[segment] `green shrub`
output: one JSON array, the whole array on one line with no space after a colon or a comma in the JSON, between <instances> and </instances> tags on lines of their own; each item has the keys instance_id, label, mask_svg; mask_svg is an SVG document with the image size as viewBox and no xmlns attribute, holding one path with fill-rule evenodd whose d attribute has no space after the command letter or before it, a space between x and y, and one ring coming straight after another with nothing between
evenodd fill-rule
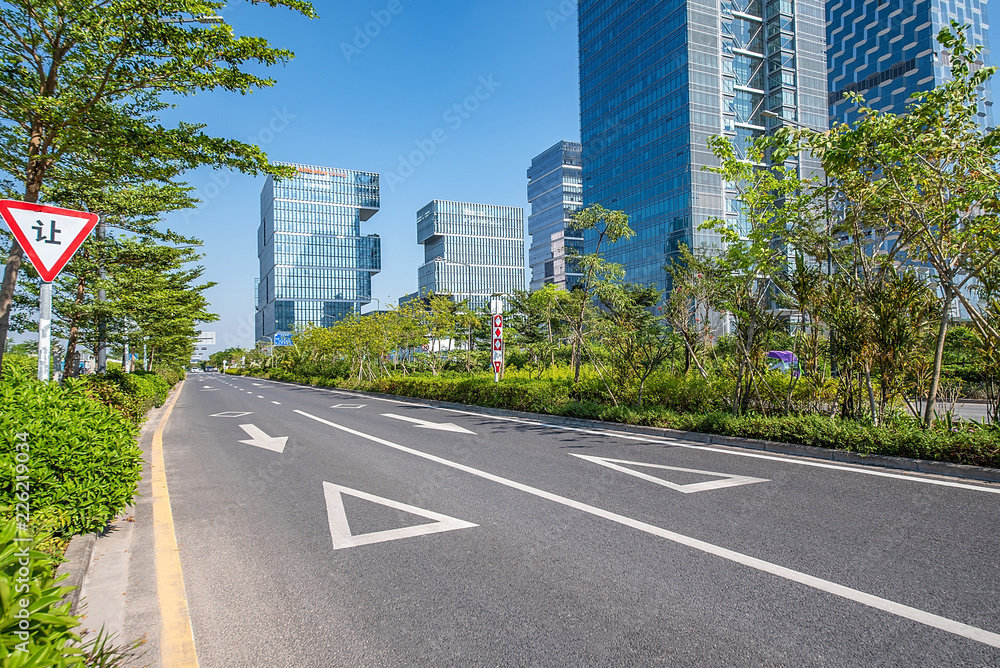
<instances>
[{"instance_id":1,"label":"green shrub","mask_svg":"<svg viewBox=\"0 0 1000 668\"><path fill-rule=\"evenodd\" d=\"M140 425L144 419L147 412L152 408L162 406L170 390L168 382L159 374L146 372L124 373L117 370L103 374L86 375L84 379L93 397L103 403L122 412L133 424Z\"/></svg>"},{"instance_id":2,"label":"green shrub","mask_svg":"<svg viewBox=\"0 0 1000 668\"><path fill-rule=\"evenodd\" d=\"M8 366L5 360L3 381L0 388L0 505L13 505L18 491L15 485L17 458L27 444L27 465L34 527L42 523L46 531L65 536L100 530L130 502L136 491L141 471L141 451L135 441L137 429L123 414L91 398L85 381L69 379L64 386L19 377L14 365Z\"/></svg>"},{"instance_id":3,"label":"green shrub","mask_svg":"<svg viewBox=\"0 0 1000 668\"><path fill-rule=\"evenodd\" d=\"M51 557L35 549L30 542L18 542L15 521L5 521L0 527L0 664L6 668L35 668L84 665L85 655L77 646L80 637L72 630L80 623L78 619L69 614L69 603L60 603L60 599L71 589L59 586L53 576L55 563Z\"/></svg>"}]
</instances>

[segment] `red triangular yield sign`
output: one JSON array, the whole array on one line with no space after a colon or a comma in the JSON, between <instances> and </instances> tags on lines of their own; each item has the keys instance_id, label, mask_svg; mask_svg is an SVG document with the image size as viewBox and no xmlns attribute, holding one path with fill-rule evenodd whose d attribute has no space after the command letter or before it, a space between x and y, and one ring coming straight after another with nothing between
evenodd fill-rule
<instances>
[{"instance_id":1,"label":"red triangular yield sign","mask_svg":"<svg viewBox=\"0 0 1000 668\"><path fill-rule=\"evenodd\" d=\"M10 200L0 200L0 214L44 282L52 282L98 223L98 214Z\"/></svg>"}]
</instances>

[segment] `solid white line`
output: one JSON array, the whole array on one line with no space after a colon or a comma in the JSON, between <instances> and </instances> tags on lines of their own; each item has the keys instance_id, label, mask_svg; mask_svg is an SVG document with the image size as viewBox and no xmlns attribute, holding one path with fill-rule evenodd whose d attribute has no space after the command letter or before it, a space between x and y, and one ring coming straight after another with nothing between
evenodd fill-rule
<instances>
[{"instance_id":1,"label":"solid white line","mask_svg":"<svg viewBox=\"0 0 1000 668\"><path fill-rule=\"evenodd\" d=\"M668 445L683 448L736 456L867 475L886 478L973 491L1000 494L1000 487L990 487L925 477L923 472L915 472L909 475L883 471L874 467L868 468L796 458L777 454L762 454L694 444L689 442L662 437L643 436L611 430L598 430L560 425L534 420L485 414L462 410L405 402L379 397L357 394L346 391L315 388L328 392L335 392L355 397L372 399L401 405L428 408L435 410L494 420L539 426L560 430L621 439L656 445Z\"/></svg>"},{"instance_id":2,"label":"solid white line","mask_svg":"<svg viewBox=\"0 0 1000 668\"><path fill-rule=\"evenodd\" d=\"M853 601L960 636L995 647L1000 649L1000 634L994 633L851 588L674 532L609 511L532 487L471 467L394 443L323 419L296 409L298 414L342 431L500 484L568 507L658 536L679 544Z\"/></svg>"},{"instance_id":3,"label":"solid white line","mask_svg":"<svg viewBox=\"0 0 1000 668\"><path fill-rule=\"evenodd\" d=\"M704 445L698 445L683 441L624 433L611 430L599 430L580 428L510 417L488 415L455 409L441 408L428 406L429 408L472 416L546 427L559 430L572 431L592 435L605 436L657 445L668 445L683 448L800 465L817 468L822 468L934 485L991 493L1000 494L1000 488L987 487L964 483L921 477L919 472L915 475L906 475L847 465L791 458L779 455L737 451Z\"/></svg>"}]
</instances>

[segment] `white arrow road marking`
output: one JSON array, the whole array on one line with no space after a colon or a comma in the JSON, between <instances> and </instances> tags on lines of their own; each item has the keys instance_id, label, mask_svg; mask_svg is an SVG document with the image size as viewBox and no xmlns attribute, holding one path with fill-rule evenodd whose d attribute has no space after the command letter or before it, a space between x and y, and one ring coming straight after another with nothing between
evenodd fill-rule
<instances>
[{"instance_id":1,"label":"white arrow road marking","mask_svg":"<svg viewBox=\"0 0 1000 668\"><path fill-rule=\"evenodd\" d=\"M672 531L521 483L478 469L411 448L337 424L297 409L295 413L346 433L485 479L513 489L635 529L711 555L879 610L1000 649L1000 634L989 631L852 588Z\"/></svg>"},{"instance_id":2,"label":"white arrow road marking","mask_svg":"<svg viewBox=\"0 0 1000 668\"><path fill-rule=\"evenodd\" d=\"M475 524L399 502L333 484L328 482L323 482L327 506L330 530L334 549L340 549L417 536L479 526ZM341 495L344 494L437 521L433 523L356 535L352 535Z\"/></svg>"},{"instance_id":3,"label":"white arrow road marking","mask_svg":"<svg viewBox=\"0 0 1000 668\"><path fill-rule=\"evenodd\" d=\"M437 423L410 417L393 414L381 414L385 417L388 417L413 423L419 428L431 429L459 433L474 434L476 433L452 423Z\"/></svg>"},{"instance_id":4,"label":"white arrow road marking","mask_svg":"<svg viewBox=\"0 0 1000 668\"><path fill-rule=\"evenodd\" d=\"M239 425L253 440L242 440L240 442L276 452L282 453L285 447L287 437L271 437L253 424Z\"/></svg>"},{"instance_id":5,"label":"white arrow road marking","mask_svg":"<svg viewBox=\"0 0 1000 668\"><path fill-rule=\"evenodd\" d=\"M690 493L770 481L765 479L714 472L646 463L597 457L570 453L574 456L645 480L650 481L683 493ZM676 471L718 477L719 479L696 483L678 484L650 475L619 466L619 464L672 471Z\"/></svg>"}]
</instances>

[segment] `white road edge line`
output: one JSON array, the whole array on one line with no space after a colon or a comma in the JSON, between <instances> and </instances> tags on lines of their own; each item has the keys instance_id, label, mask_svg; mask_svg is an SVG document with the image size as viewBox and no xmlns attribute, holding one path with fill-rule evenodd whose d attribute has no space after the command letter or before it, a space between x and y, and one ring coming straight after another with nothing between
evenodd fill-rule
<instances>
[{"instance_id":1,"label":"white road edge line","mask_svg":"<svg viewBox=\"0 0 1000 668\"><path fill-rule=\"evenodd\" d=\"M822 468L921 483L989 493L1000 494L1000 488L996 488L924 477L921 472L915 472L912 476L840 464L797 459L786 456L737 451L673 440L625 433L609 430L588 429L519 418L491 415L462 410L431 406L424 404L407 404L393 400L341 391L337 391L344 394L400 404L429 408L436 410L481 418L539 426L555 429L629 440L657 445L665 445L737 456L781 462L817 468Z\"/></svg>"},{"instance_id":2,"label":"white road edge line","mask_svg":"<svg viewBox=\"0 0 1000 668\"><path fill-rule=\"evenodd\" d=\"M599 517L658 536L679 544L849 600L1000 649L1000 634L991 632L800 572L615 513L532 487L468 466L397 444L317 417L300 410L294 410L295 413L342 431L500 484Z\"/></svg>"}]
</instances>

